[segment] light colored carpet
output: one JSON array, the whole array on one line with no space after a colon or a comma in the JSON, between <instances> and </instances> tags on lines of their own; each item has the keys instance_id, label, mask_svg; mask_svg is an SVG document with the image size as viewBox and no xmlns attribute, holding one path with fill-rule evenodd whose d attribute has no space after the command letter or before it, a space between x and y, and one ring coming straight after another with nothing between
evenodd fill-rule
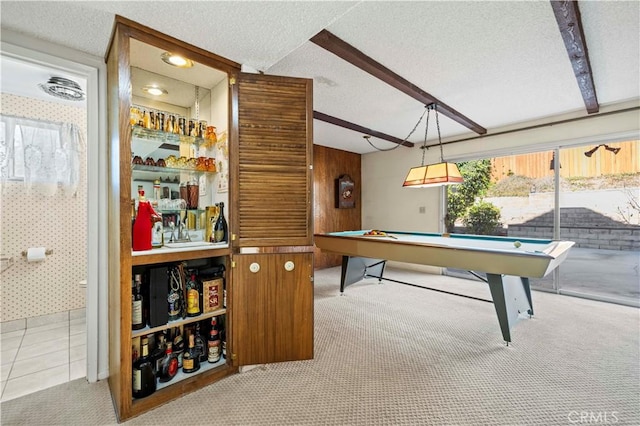
<instances>
[{"instance_id":1,"label":"light colored carpet","mask_svg":"<svg viewBox=\"0 0 640 426\"><path fill-rule=\"evenodd\" d=\"M339 296L339 267L315 272L315 360L267 365L225 379L127 422L132 425L469 425L565 425L591 423L640 425L639 309L534 291L535 318L522 320L512 331L513 344L508 347L503 343L493 304L391 283L379 284L370 279L348 288L345 296ZM2 403L2 425L104 425L116 422L106 381L91 385L81 380ZM483 283L397 270L387 270L390 277L487 298L490 292Z\"/></svg>"}]
</instances>

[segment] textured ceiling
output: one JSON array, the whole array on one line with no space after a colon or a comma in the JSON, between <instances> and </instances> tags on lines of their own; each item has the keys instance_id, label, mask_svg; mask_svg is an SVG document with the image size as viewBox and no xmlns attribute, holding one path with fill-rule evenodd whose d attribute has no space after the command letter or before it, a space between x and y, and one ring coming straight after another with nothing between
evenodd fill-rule
<instances>
[{"instance_id":1,"label":"textured ceiling","mask_svg":"<svg viewBox=\"0 0 640 426\"><path fill-rule=\"evenodd\" d=\"M1 1L0 20L3 29L9 29L102 57L106 52L115 13L249 67L270 74L314 78L314 110L404 139L424 110L424 105L310 42L311 37L324 28L487 129L489 134L499 128L537 120L551 121L557 116L568 113L587 115L550 3L546 1L511 2L383 1L342 2L268 1L198 2L137 1L101 2L21 2ZM599 105L612 105L640 98L640 1L580 2L579 3ZM360 153L373 151L359 133L314 120L314 143ZM442 138L471 135L466 128L441 115ZM425 132L422 126L408 140L420 144ZM372 137L372 142L383 149L394 145ZM430 128L429 139L435 138L435 131Z\"/></svg>"}]
</instances>

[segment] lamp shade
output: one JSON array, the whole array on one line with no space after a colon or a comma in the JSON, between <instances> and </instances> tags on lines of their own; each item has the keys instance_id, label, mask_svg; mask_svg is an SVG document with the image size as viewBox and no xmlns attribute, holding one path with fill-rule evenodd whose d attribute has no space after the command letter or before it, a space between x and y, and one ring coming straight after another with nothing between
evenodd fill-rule
<instances>
[{"instance_id":1,"label":"lamp shade","mask_svg":"<svg viewBox=\"0 0 640 426\"><path fill-rule=\"evenodd\" d=\"M411 168L405 180L403 187L421 188L425 187L458 184L463 182L463 178L456 164L443 162L441 163Z\"/></svg>"}]
</instances>

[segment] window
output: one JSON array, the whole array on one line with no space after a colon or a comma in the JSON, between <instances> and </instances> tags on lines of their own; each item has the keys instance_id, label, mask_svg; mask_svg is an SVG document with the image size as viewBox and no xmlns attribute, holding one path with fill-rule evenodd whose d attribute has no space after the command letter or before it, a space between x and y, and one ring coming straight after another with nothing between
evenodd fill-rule
<instances>
[{"instance_id":1,"label":"window","mask_svg":"<svg viewBox=\"0 0 640 426\"><path fill-rule=\"evenodd\" d=\"M2 115L0 119L0 175L2 180L17 181L23 181L28 189L36 189L44 195L53 195L59 187L65 192L74 193L78 183L79 169L79 158L78 153L81 147L81 136L75 125L64 123L53 123L42 121Z\"/></svg>"}]
</instances>

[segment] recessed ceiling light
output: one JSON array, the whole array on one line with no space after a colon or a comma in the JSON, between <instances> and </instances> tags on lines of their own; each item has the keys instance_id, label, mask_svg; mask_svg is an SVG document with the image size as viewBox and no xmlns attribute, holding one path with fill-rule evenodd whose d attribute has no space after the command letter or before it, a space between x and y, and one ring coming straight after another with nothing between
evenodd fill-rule
<instances>
[{"instance_id":1,"label":"recessed ceiling light","mask_svg":"<svg viewBox=\"0 0 640 426\"><path fill-rule=\"evenodd\" d=\"M169 52L165 52L161 55L161 59L166 63L170 65L182 68L188 68L193 67L194 63L190 60L179 55L173 54Z\"/></svg>"},{"instance_id":2,"label":"recessed ceiling light","mask_svg":"<svg viewBox=\"0 0 640 426\"><path fill-rule=\"evenodd\" d=\"M149 85L143 87L142 90L147 93L154 96L159 96L169 94L166 90L161 88L156 85Z\"/></svg>"}]
</instances>

